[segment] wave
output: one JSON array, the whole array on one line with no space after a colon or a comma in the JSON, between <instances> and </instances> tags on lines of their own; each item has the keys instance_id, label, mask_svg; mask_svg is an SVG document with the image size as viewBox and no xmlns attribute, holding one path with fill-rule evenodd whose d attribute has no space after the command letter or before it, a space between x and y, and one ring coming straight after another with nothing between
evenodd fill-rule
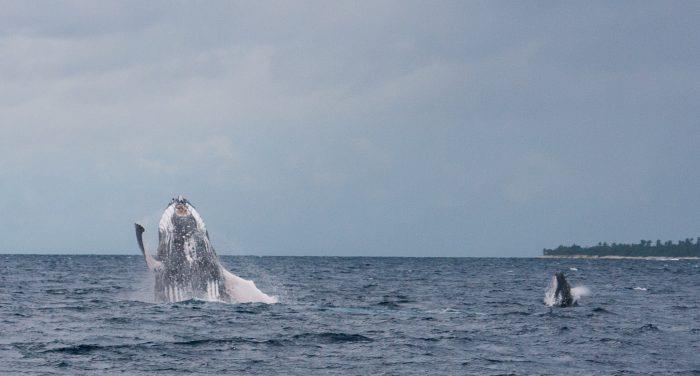
<instances>
[{"instance_id":1,"label":"wave","mask_svg":"<svg viewBox=\"0 0 700 376\"><path fill-rule=\"evenodd\" d=\"M693 307L684 305L673 305L671 308L675 310L688 310L693 308L697 308L697 306Z\"/></svg>"},{"instance_id":2,"label":"wave","mask_svg":"<svg viewBox=\"0 0 700 376\"><path fill-rule=\"evenodd\" d=\"M46 353L63 353L71 355L82 355L90 353L95 351L106 350L121 348L137 347L139 344L133 345L107 345L85 344L61 347L50 349L43 351Z\"/></svg>"},{"instance_id":3,"label":"wave","mask_svg":"<svg viewBox=\"0 0 700 376\"><path fill-rule=\"evenodd\" d=\"M358 334L353 334L333 332L324 332L320 333L305 333L294 335L292 338L296 340L309 340L313 342L325 343L327 344L334 343L357 342L372 342L374 339Z\"/></svg>"},{"instance_id":4,"label":"wave","mask_svg":"<svg viewBox=\"0 0 700 376\"><path fill-rule=\"evenodd\" d=\"M593 309L592 308L592 312L602 314L612 314L614 315L615 313L604 308L600 307L597 307Z\"/></svg>"},{"instance_id":5,"label":"wave","mask_svg":"<svg viewBox=\"0 0 700 376\"><path fill-rule=\"evenodd\" d=\"M661 330L655 325L651 324L646 324L636 329L635 332L639 333L646 332L657 332Z\"/></svg>"},{"instance_id":6,"label":"wave","mask_svg":"<svg viewBox=\"0 0 700 376\"><path fill-rule=\"evenodd\" d=\"M376 304L378 306L384 307L392 309L396 309L400 308L400 306L397 302L384 300Z\"/></svg>"},{"instance_id":7,"label":"wave","mask_svg":"<svg viewBox=\"0 0 700 376\"><path fill-rule=\"evenodd\" d=\"M508 356L503 356L498 358L492 357L481 357L477 359L479 359L487 362L496 364L501 363L531 363L534 361L533 360L522 357Z\"/></svg>"},{"instance_id":8,"label":"wave","mask_svg":"<svg viewBox=\"0 0 700 376\"><path fill-rule=\"evenodd\" d=\"M150 341L144 342L125 344L104 345L96 344L80 344L47 349L41 352L48 353L63 353L71 355L83 355L95 352L106 351L111 351L125 349L135 349L154 348L172 346L194 346L209 345L232 344L241 344L243 343L256 344L281 345L281 342L277 340L268 340L262 341L239 337L230 337L228 338L206 338L192 339L180 341L160 342L154 342Z\"/></svg>"},{"instance_id":9,"label":"wave","mask_svg":"<svg viewBox=\"0 0 700 376\"><path fill-rule=\"evenodd\" d=\"M532 314L531 312L521 311L511 311L509 312L497 313L496 316L528 316Z\"/></svg>"}]
</instances>

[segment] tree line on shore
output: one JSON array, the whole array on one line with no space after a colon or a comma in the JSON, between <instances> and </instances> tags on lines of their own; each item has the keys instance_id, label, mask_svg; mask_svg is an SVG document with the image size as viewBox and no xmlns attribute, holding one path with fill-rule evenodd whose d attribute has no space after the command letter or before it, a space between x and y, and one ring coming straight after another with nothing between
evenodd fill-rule
<instances>
[{"instance_id":1,"label":"tree line on shore","mask_svg":"<svg viewBox=\"0 0 700 376\"><path fill-rule=\"evenodd\" d=\"M594 246L584 247L574 244L567 246L560 245L559 247L552 249L543 248L543 255L548 256L571 256L575 255L594 256L622 256L651 257L655 256L666 257L700 257L700 236L694 242L692 238L680 239L677 244L671 241L661 242L661 240L654 241L641 239L639 244L630 244L601 242Z\"/></svg>"}]
</instances>

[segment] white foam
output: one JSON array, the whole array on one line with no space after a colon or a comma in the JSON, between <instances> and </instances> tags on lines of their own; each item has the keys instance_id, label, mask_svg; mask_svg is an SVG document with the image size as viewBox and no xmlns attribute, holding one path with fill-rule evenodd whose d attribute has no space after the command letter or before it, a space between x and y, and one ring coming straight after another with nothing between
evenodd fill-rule
<instances>
[{"instance_id":1,"label":"white foam","mask_svg":"<svg viewBox=\"0 0 700 376\"><path fill-rule=\"evenodd\" d=\"M550 283L545 291L544 301L545 305L549 306L553 306L557 303L555 294L557 285L557 281L555 276L553 276L550 281Z\"/></svg>"},{"instance_id":2,"label":"white foam","mask_svg":"<svg viewBox=\"0 0 700 376\"><path fill-rule=\"evenodd\" d=\"M570 267L569 270L573 271L577 271L579 270L575 267Z\"/></svg>"},{"instance_id":3,"label":"white foam","mask_svg":"<svg viewBox=\"0 0 700 376\"><path fill-rule=\"evenodd\" d=\"M641 287L637 287L639 286L633 288L634 290L643 291L647 291L647 288Z\"/></svg>"}]
</instances>

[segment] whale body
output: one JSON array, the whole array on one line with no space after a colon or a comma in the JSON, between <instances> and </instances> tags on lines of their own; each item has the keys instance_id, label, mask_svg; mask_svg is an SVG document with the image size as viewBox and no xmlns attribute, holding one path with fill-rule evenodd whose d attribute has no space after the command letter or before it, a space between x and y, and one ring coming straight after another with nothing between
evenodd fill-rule
<instances>
[{"instance_id":1,"label":"whale body","mask_svg":"<svg viewBox=\"0 0 700 376\"><path fill-rule=\"evenodd\" d=\"M135 224L137 242L146 260L148 266L155 274L154 294L157 302L175 302L192 299L229 302L256 302L273 303L277 300L258 290L253 282L238 277L222 266L211 244L208 232L202 218L192 204L180 195L178 198L173 198L165 210L159 222L159 245L155 256L151 256L144 247L142 235L145 230L140 224Z\"/></svg>"},{"instance_id":2,"label":"whale body","mask_svg":"<svg viewBox=\"0 0 700 376\"><path fill-rule=\"evenodd\" d=\"M553 277L545 294L545 304L550 306L569 307L576 305L576 300L572 294L570 286L563 273L557 272Z\"/></svg>"}]
</instances>

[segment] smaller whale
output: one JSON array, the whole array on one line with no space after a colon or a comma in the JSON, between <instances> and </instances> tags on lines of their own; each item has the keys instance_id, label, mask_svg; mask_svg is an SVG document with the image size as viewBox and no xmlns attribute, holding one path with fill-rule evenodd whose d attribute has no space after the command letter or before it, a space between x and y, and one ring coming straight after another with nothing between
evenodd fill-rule
<instances>
[{"instance_id":1,"label":"smaller whale","mask_svg":"<svg viewBox=\"0 0 700 376\"><path fill-rule=\"evenodd\" d=\"M562 272L556 272L551 281L549 287L546 292L544 301L547 306L569 307L577 305L576 300L572 294L570 285Z\"/></svg>"}]
</instances>

